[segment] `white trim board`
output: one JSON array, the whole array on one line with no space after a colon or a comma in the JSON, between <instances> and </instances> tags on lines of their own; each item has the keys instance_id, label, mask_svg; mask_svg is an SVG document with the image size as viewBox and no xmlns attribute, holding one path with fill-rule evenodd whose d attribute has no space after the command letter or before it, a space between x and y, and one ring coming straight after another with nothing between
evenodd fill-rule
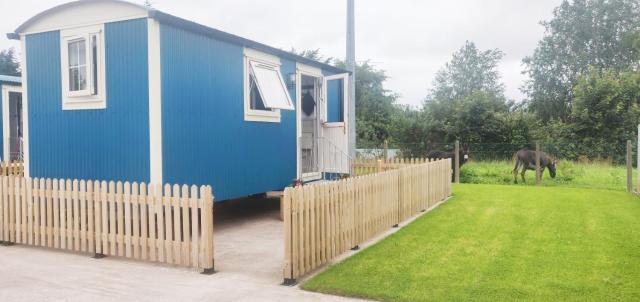
<instances>
[{"instance_id":1,"label":"white trim board","mask_svg":"<svg viewBox=\"0 0 640 302\"><path fill-rule=\"evenodd\" d=\"M148 19L148 56L149 100L149 132L150 176L150 183L157 184L163 184L163 159L162 124L161 64L160 43L160 25L158 21L153 19Z\"/></svg>"},{"instance_id":2,"label":"white trim board","mask_svg":"<svg viewBox=\"0 0 640 302\"><path fill-rule=\"evenodd\" d=\"M29 134L29 112L27 70L28 72L28 65L27 56L26 37L23 35L21 35L21 46L22 50L21 54L22 58L22 76L21 80L22 84L22 99L23 129L23 141L24 171L24 177L30 177L30 150L29 141L30 143Z\"/></svg>"}]
</instances>

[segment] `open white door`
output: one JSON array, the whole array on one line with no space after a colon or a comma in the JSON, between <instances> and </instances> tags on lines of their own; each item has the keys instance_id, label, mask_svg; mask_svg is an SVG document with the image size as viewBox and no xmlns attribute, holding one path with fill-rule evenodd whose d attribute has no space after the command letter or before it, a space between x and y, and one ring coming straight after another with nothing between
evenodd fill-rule
<instances>
[{"instance_id":1,"label":"open white door","mask_svg":"<svg viewBox=\"0 0 640 302\"><path fill-rule=\"evenodd\" d=\"M330 173L344 173L346 174L350 172L350 162L348 148L348 113L348 107L349 75L345 73L337 75L329 76L324 78L324 90L325 100L322 127L322 132L323 138L321 149L321 158L323 172Z\"/></svg>"}]
</instances>

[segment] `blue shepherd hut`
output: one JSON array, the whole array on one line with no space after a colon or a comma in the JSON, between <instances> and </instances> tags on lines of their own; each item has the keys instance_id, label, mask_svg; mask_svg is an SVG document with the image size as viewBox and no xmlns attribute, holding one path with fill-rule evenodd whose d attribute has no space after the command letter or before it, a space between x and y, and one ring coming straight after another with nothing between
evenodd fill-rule
<instances>
[{"instance_id":1,"label":"blue shepherd hut","mask_svg":"<svg viewBox=\"0 0 640 302\"><path fill-rule=\"evenodd\" d=\"M212 185L217 201L282 189L294 180L311 181L350 172L348 129L356 125L348 125L348 71L135 4L112 0L85 0L64 4L45 11L29 19L7 36L22 42L25 125L24 138L25 174L32 177L91 179L205 185Z\"/></svg>"},{"instance_id":2,"label":"blue shepherd hut","mask_svg":"<svg viewBox=\"0 0 640 302\"><path fill-rule=\"evenodd\" d=\"M9 161L19 161L23 160L23 133L22 97L21 78L13 76L0 75L0 119L2 126L2 132L0 132L0 156L2 160Z\"/></svg>"}]
</instances>

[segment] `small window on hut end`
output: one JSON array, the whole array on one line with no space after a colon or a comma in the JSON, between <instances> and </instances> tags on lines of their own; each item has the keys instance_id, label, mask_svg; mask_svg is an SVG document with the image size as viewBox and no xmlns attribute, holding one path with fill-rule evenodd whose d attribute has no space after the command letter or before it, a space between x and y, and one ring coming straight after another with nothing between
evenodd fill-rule
<instances>
[{"instance_id":1,"label":"small window on hut end","mask_svg":"<svg viewBox=\"0 0 640 302\"><path fill-rule=\"evenodd\" d=\"M244 94L245 112L244 116L246 121L273 122L280 122L280 110L295 110L285 83L280 71L280 62L279 58L271 55L262 53L251 49L245 49L244 70Z\"/></svg>"},{"instance_id":2,"label":"small window on hut end","mask_svg":"<svg viewBox=\"0 0 640 302\"><path fill-rule=\"evenodd\" d=\"M103 25L61 30L61 52L62 110L73 110L102 109L106 108L105 66Z\"/></svg>"}]
</instances>

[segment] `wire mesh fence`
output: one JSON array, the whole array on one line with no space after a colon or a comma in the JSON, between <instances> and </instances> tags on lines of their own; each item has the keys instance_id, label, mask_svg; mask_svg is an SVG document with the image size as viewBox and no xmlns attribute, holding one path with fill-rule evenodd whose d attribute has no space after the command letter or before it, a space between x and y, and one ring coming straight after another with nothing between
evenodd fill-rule
<instances>
[{"instance_id":1,"label":"wire mesh fence","mask_svg":"<svg viewBox=\"0 0 640 302\"><path fill-rule=\"evenodd\" d=\"M548 186L564 186L622 190L627 190L629 179L634 189L638 186L637 173L638 144L635 138L631 143L631 179L627 174L627 142L623 141L608 145L590 148L576 143L557 143L545 141L537 143L539 150L548 156L551 163L555 164L555 174L553 178L547 166L542 167L542 173L541 184ZM536 151L536 142L512 143L495 143L491 142L473 143L460 142L461 157L460 182L465 183L494 184L520 184L531 185L535 184L535 165L528 167L524 174L524 183L522 179L522 166L515 172L515 154L520 150ZM443 151L453 156L455 148L455 142L448 143L427 143L404 144L400 146L391 146L390 149L399 149L394 154L402 157L425 156L436 151ZM464 154L468 154L468 159L464 159ZM378 149L383 150L383 145Z\"/></svg>"}]
</instances>

